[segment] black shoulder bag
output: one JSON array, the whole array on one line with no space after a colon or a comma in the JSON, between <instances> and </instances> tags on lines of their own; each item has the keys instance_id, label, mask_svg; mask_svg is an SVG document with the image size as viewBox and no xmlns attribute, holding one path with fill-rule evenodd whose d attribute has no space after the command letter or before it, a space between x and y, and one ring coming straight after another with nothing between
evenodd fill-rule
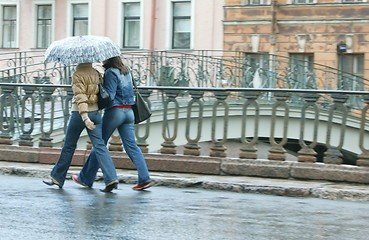
<instances>
[{"instance_id":1,"label":"black shoulder bag","mask_svg":"<svg viewBox=\"0 0 369 240\"><path fill-rule=\"evenodd\" d=\"M151 110L149 108L141 95L138 90L135 82L132 77L132 82L134 86L135 103L132 107L133 113L134 111L135 120L135 124L137 124L144 121L148 119L152 114Z\"/></svg>"},{"instance_id":2,"label":"black shoulder bag","mask_svg":"<svg viewBox=\"0 0 369 240\"><path fill-rule=\"evenodd\" d=\"M98 106L99 110L104 109L108 104L110 100L110 97L108 92L104 87L101 74L96 70L99 76L99 83L98 85L99 89L99 93L97 94L98 98Z\"/></svg>"}]
</instances>

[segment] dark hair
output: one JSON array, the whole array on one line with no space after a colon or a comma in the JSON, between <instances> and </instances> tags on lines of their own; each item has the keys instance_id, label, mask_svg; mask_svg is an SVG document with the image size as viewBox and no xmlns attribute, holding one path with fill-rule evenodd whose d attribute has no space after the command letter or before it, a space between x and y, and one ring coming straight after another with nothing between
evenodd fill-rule
<instances>
[{"instance_id":1,"label":"dark hair","mask_svg":"<svg viewBox=\"0 0 369 240\"><path fill-rule=\"evenodd\" d=\"M110 68L111 67L119 69L121 73L125 75L129 73L129 68L125 65L123 64L122 59L118 56L116 57L110 58L106 60L106 63L102 66L106 69Z\"/></svg>"}]
</instances>

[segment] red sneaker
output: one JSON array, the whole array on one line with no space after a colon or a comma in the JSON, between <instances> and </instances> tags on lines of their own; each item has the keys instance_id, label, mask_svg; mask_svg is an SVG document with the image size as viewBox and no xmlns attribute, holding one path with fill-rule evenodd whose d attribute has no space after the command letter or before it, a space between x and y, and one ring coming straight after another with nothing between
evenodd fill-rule
<instances>
[{"instance_id":1,"label":"red sneaker","mask_svg":"<svg viewBox=\"0 0 369 240\"><path fill-rule=\"evenodd\" d=\"M136 191L140 190L143 190L148 188L152 186L153 184L153 182L148 182L146 183L137 185L131 188L134 190L138 190Z\"/></svg>"},{"instance_id":2,"label":"red sneaker","mask_svg":"<svg viewBox=\"0 0 369 240\"><path fill-rule=\"evenodd\" d=\"M72 175L71 177L73 181L85 187L91 188L92 187L85 184L80 181L79 180L77 175Z\"/></svg>"}]
</instances>

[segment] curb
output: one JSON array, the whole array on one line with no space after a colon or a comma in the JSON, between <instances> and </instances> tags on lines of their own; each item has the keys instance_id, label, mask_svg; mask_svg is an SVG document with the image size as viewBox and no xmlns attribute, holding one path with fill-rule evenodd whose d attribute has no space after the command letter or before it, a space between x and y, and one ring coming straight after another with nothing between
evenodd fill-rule
<instances>
[{"instance_id":1,"label":"curb","mask_svg":"<svg viewBox=\"0 0 369 240\"><path fill-rule=\"evenodd\" d=\"M284 179L288 180L293 179L319 181L327 181L344 182L358 184L369 184L369 167L340 164L327 164L318 162L314 163L290 161L278 161L263 159L251 159L225 158L202 156L193 156L174 154L144 153L144 156L150 171L180 173L198 174L238 176L266 178ZM54 165L58 160L61 148L30 147L10 145L0 145L0 162L13 162L44 165ZM111 151L113 161L117 169L127 169L134 170L136 169L126 153L119 151ZM90 151L81 149L76 149L71 165L82 167Z\"/></svg>"},{"instance_id":2,"label":"curb","mask_svg":"<svg viewBox=\"0 0 369 240\"><path fill-rule=\"evenodd\" d=\"M212 190L219 190L246 193L262 194L279 196L298 197L310 197L324 199L339 200L362 201L369 201L369 186L362 184L341 183L324 181L305 181L290 179L278 179L236 176L203 175L199 174L189 174L166 172L150 172L152 179L156 186L165 186L181 188L200 188ZM43 178L48 178L53 165L6 162L0 162L0 174L5 175L13 175ZM120 183L127 184L136 184L137 178L137 172L132 170L124 170L118 169L117 173ZM81 167L75 167L71 166L66 179L70 179L71 174L78 174ZM102 181L102 174L100 171L97 176L97 181Z\"/></svg>"}]
</instances>

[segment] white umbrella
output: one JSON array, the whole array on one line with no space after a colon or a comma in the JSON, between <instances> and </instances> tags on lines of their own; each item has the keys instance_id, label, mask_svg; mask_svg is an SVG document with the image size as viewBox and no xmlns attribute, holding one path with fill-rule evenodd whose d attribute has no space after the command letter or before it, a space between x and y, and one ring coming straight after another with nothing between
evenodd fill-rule
<instances>
[{"instance_id":1,"label":"white umbrella","mask_svg":"<svg viewBox=\"0 0 369 240\"><path fill-rule=\"evenodd\" d=\"M108 37L104 37L87 35L85 36L80 36L70 37L60 40L53 42L47 49L45 53L45 62L59 62L68 65L76 63L90 63L99 62L116 56L120 56L121 54L119 47L112 41Z\"/></svg>"}]
</instances>

